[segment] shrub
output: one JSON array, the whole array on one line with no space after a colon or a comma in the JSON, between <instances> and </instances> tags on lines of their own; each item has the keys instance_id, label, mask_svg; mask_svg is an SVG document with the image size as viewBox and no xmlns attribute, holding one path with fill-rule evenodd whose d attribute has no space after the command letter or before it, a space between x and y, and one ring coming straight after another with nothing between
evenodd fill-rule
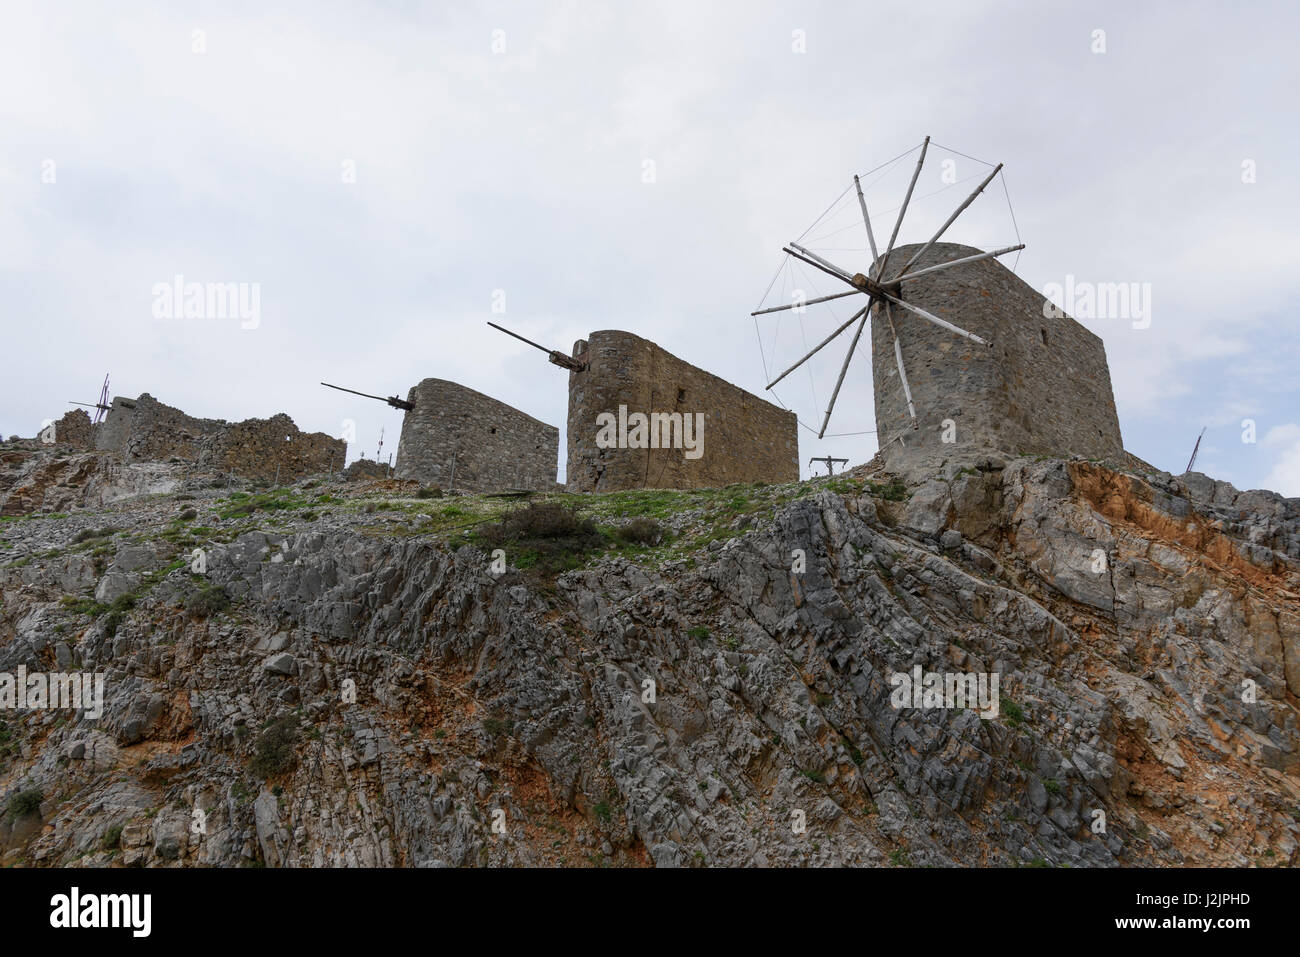
<instances>
[{"instance_id":1,"label":"shrub","mask_svg":"<svg viewBox=\"0 0 1300 957\"><path fill-rule=\"evenodd\" d=\"M120 530L114 526L108 526L98 529L87 528L77 533L72 540L75 545L92 539L107 538Z\"/></svg>"},{"instance_id":2,"label":"shrub","mask_svg":"<svg viewBox=\"0 0 1300 957\"><path fill-rule=\"evenodd\" d=\"M101 839L101 849L105 851L110 851L120 847L121 834L123 829L121 825L114 825L106 829Z\"/></svg>"},{"instance_id":3,"label":"shrub","mask_svg":"<svg viewBox=\"0 0 1300 957\"><path fill-rule=\"evenodd\" d=\"M604 548L607 543L591 519L580 517L575 510L556 503L539 503L508 513L500 522L482 526L475 539L491 547L514 546L511 564L520 569L529 569L537 576L553 575L582 565L588 554Z\"/></svg>"},{"instance_id":4,"label":"shrub","mask_svg":"<svg viewBox=\"0 0 1300 957\"><path fill-rule=\"evenodd\" d=\"M1015 727L1021 724L1024 719L1024 715L1022 707L1015 702L1008 698L1002 697L1000 701L1000 706L1002 713L1006 718L1009 725Z\"/></svg>"},{"instance_id":5,"label":"shrub","mask_svg":"<svg viewBox=\"0 0 1300 957\"><path fill-rule=\"evenodd\" d=\"M580 518L575 510L557 503L536 503L509 513L496 526L488 526L489 531L495 529L501 540L534 539L551 539L593 534L597 534L594 521Z\"/></svg>"},{"instance_id":6,"label":"shrub","mask_svg":"<svg viewBox=\"0 0 1300 957\"><path fill-rule=\"evenodd\" d=\"M108 614L105 620L106 636L115 636L122 621L137 602L137 596L132 593L127 593L114 600L108 608Z\"/></svg>"},{"instance_id":7,"label":"shrub","mask_svg":"<svg viewBox=\"0 0 1300 957\"><path fill-rule=\"evenodd\" d=\"M211 586L204 583L186 598L184 605L186 612L196 618L205 618L222 611L230 606L231 600L229 595L223 586Z\"/></svg>"},{"instance_id":8,"label":"shrub","mask_svg":"<svg viewBox=\"0 0 1300 957\"><path fill-rule=\"evenodd\" d=\"M416 498L420 499L441 498L444 494L440 488L435 486L426 486L418 489L416 493Z\"/></svg>"},{"instance_id":9,"label":"shrub","mask_svg":"<svg viewBox=\"0 0 1300 957\"><path fill-rule=\"evenodd\" d=\"M250 772L263 780L286 772L293 768L297 759L295 748L298 738L298 719L292 715L286 715L270 723L259 737L254 748L254 754L249 765Z\"/></svg>"},{"instance_id":10,"label":"shrub","mask_svg":"<svg viewBox=\"0 0 1300 957\"><path fill-rule=\"evenodd\" d=\"M12 819L21 818L37 813L40 805L44 798L43 792L39 789L29 789L15 793L9 798L7 809L8 816Z\"/></svg>"},{"instance_id":11,"label":"shrub","mask_svg":"<svg viewBox=\"0 0 1300 957\"><path fill-rule=\"evenodd\" d=\"M655 545L665 537L665 531L658 521L642 517L633 519L621 528L618 532L618 536L626 543L638 545Z\"/></svg>"},{"instance_id":12,"label":"shrub","mask_svg":"<svg viewBox=\"0 0 1300 957\"><path fill-rule=\"evenodd\" d=\"M196 510L192 508L187 508L180 513L177 517L178 521L189 521L194 520L197 516Z\"/></svg>"}]
</instances>

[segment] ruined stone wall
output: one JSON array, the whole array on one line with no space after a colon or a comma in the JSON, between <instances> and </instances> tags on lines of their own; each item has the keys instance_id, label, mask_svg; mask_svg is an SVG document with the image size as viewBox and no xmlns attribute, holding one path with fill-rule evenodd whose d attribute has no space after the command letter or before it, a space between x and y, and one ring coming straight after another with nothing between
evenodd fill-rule
<instances>
[{"instance_id":1,"label":"ruined stone wall","mask_svg":"<svg viewBox=\"0 0 1300 957\"><path fill-rule=\"evenodd\" d=\"M872 317L872 355L875 407L880 446L888 462L928 462L980 451L1067 456L1116 460L1124 453L1103 341L1068 316L1044 316L1045 298L998 261L987 260L948 269L902 284L902 298L994 343L991 348L981 346L894 306L890 311L898 334L920 426L913 432L896 366L892 334L882 306L875 306ZM979 253L971 247L940 243L931 248L912 269ZM903 246L890 255L891 273L902 266L918 246ZM955 424L954 443L943 443L945 419Z\"/></svg>"},{"instance_id":2,"label":"ruined stone wall","mask_svg":"<svg viewBox=\"0 0 1300 957\"><path fill-rule=\"evenodd\" d=\"M91 450L95 448L97 426L93 424L89 415L82 409L75 409L66 413L54 423L55 431L55 444L65 445L84 450Z\"/></svg>"},{"instance_id":3,"label":"ruined stone wall","mask_svg":"<svg viewBox=\"0 0 1300 957\"><path fill-rule=\"evenodd\" d=\"M292 482L308 475L341 470L346 456L346 443L322 433L302 433L287 414L280 413L269 419L251 419L233 424L220 420L194 418L145 394L136 399L115 398L105 422L97 429L96 448L120 453L128 461L169 461L176 458L205 468L251 478Z\"/></svg>"},{"instance_id":4,"label":"ruined stone wall","mask_svg":"<svg viewBox=\"0 0 1300 957\"><path fill-rule=\"evenodd\" d=\"M200 457L200 464L225 472L231 471L241 476L274 480L277 476L281 483L292 482L309 475L342 470L346 455L346 443L322 433L304 433L299 431L288 414L280 413L268 419L251 419L229 425L214 436L206 455Z\"/></svg>"},{"instance_id":5,"label":"ruined stone wall","mask_svg":"<svg viewBox=\"0 0 1300 957\"><path fill-rule=\"evenodd\" d=\"M427 378L411 389L406 397L415 408L405 413L393 476L448 490L491 492L515 489L554 491L558 456L558 429L482 393L442 379Z\"/></svg>"},{"instance_id":6,"label":"ruined stone wall","mask_svg":"<svg viewBox=\"0 0 1300 957\"><path fill-rule=\"evenodd\" d=\"M389 465L374 460L364 459L359 459L348 465L344 472L344 476L347 481L377 480L391 478Z\"/></svg>"},{"instance_id":7,"label":"ruined stone wall","mask_svg":"<svg viewBox=\"0 0 1300 957\"><path fill-rule=\"evenodd\" d=\"M606 491L635 488L683 488L716 487L738 482L791 482L799 479L798 435L795 415L678 358L649 341L621 330L597 331L574 345L574 357L586 353L589 367L569 375L567 487L570 491ZM687 459L682 448L601 448L597 418L602 412L618 416L622 405L631 413L704 414L702 455Z\"/></svg>"}]
</instances>

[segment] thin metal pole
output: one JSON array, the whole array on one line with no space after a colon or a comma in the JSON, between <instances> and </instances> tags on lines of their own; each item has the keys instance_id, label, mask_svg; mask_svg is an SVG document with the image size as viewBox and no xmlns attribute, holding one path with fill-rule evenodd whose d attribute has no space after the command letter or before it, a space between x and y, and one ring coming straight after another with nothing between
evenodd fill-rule
<instances>
[{"instance_id":1,"label":"thin metal pole","mask_svg":"<svg viewBox=\"0 0 1300 957\"><path fill-rule=\"evenodd\" d=\"M794 303L787 305L762 309L751 313L751 316L755 316L765 314L791 309L801 305L806 306L828 301L849 296L863 292L864 291L855 289L846 292L825 296L807 300L801 303Z\"/></svg>"},{"instance_id":2,"label":"thin metal pole","mask_svg":"<svg viewBox=\"0 0 1300 957\"><path fill-rule=\"evenodd\" d=\"M868 315L864 314L855 333L853 340L847 353L843 364L833 393L829 402L821 428L818 434L819 439L823 437L843 381L846 375L850 362L867 320Z\"/></svg>"},{"instance_id":3,"label":"thin metal pole","mask_svg":"<svg viewBox=\"0 0 1300 957\"><path fill-rule=\"evenodd\" d=\"M536 348L549 354L552 350L496 324L489 321L488 325Z\"/></svg>"},{"instance_id":4,"label":"thin metal pole","mask_svg":"<svg viewBox=\"0 0 1300 957\"><path fill-rule=\"evenodd\" d=\"M922 168L930 140L928 134L924 140L919 158L898 216L877 275L882 277L890 256L916 183Z\"/></svg>"},{"instance_id":5,"label":"thin metal pole","mask_svg":"<svg viewBox=\"0 0 1300 957\"><path fill-rule=\"evenodd\" d=\"M992 251L933 265L908 274L901 278L912 279L955 266L966 264L999 256L1025 248L1025 244L1019 244Z\"/></svg>"},{"instance_id":6,"label":"thin metal pole","mask_svg":"<svg viewBox=\"0 0 1300 957\"><path fill-rule=\"evenodd\" d=\"M1003 164L999 163L993 170L954 212L927 243L911 257L900 273L893 278L890 283L897 282L901 276L933 246L964 209L968 207L1002 168Z\"/></svg>"},{"instance_id":7,"label":"thin metal pole","mask_svg":"<svg viewBox=\"0 0 1300 957\"><path fill-rule=\"evenodd\" d=\"M861 315L870 306L870 302L856 313L812 350L769 384L766 388L771 389L783 379L823 348L839 335Z\"/></svg>"},{"instance_id":8,"label":"thin metal pole","mask_svg":"<svg viewBox=\"0 0 1300 957\"><path fill-rule=\"evenodd\" d=\"M919 307L908 303L888 293L883 293L884 298L921 317L946 329L981 345L992 346L991 342L952 324Z\"/></svg>"}]
</instances>

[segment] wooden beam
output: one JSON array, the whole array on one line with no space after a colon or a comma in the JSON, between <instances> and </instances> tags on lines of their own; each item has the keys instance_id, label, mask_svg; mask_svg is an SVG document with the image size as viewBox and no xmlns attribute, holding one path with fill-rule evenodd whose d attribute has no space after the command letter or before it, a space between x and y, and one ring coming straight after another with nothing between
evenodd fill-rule
<instances>
[{"instance_id":1,"label":"wooden beam","mask_svg":"<svg viewBox=\"0 0 1300 957\"><path fill-rule=\"evenodd\" d=\"M1013 251L1018 251L1025 248L1025 243L1006 247L996 250L937 264L908 274L900 278L909 280L955 266L971 263L1003 255Z\"/></svg>"},{"instance_id":2,"label":"wooden beam","mask_svg":"<svg viewBox=\"0 0 1300 957\"><path fill-rule=\"evenodd\" d=\"M828 405L822 425L818 435L819 440L823 437L852 357L867 321L867 315L863 314L839 374L835 388Z\"/></svg>"},{"instance_id":3,"label":"wooden beam","mask_svg":"<svg viewBox=\"0 0 1300 957\"><path fill-rule=\"evenodd\" d=\"M909 413L915 429L917 423L917 419L909 382L907 378L904 366L900 342L892 321L892 314L890 310L890 303L886 302L885 306L887 319L894 339L894 351L901 384L906 400Z\"/></svg>"},{"instance_id":4,"label":"wooden beam","mask_svg":"<svg viewBox=\"0 0 1300 957\"><path fill-rule=\"evenodd\" d=\"M784 378L809 359L844 331L850 325L861 316L864 311L870 307L870 302L857 312L812 350L769 384L766 389L770 390Z\"/></svg>"},{"instance_id":5,"label":"wooden beam","mask_svg":"<svg viewBox=\"0 0 1300 957\"><path fill-rule=\"evenodd\" d=\"M754 316L792 309L800 305L806 306L858 294L864 294L862 290L853 289L849 291L816 298L805 301L801 303L794 303L787 305L758 310L750 314Z\"/></svg>"},{"instance_id":6,"label":"wooden beam","mask_svg":"<svg viewBox=\"0 0 1300 957\"><path fill-rule=\"evenodd\" d=\"M893 278L890 282L897 282L915 262L919 260L939 239L965 208L967 208L1002 168L1003 164L999 163L993 170L954 212L927 243L910 258L898 275Z\"/></svg>"},{"instance_id":7,"label":"wooden beam","mask_svg":"<svg viewBox=\"0 0 1300 957\"><path fill-rule=\"evenodd\" d=\"M846 280L851 282L852 274L842 268L837 266L814 252L801 246L794 242L790 242L788 246L807 257Z\"/></svg>"},{"instance_id":8,"label":"wooden beam","mask_svg":"<svg viewBox=\"0 0 1300 957\"><path fill-rule=\"evenodd\" d=\"M992 346L991 342L952 324L919 307L908 303L888 293L882 293L885 299L939 326L977 343L986 346Z\"/></svg>"},{"instance_id":9,"label":"wooden beam","mask_svg":"<svg viewBox=\"0 0 1300 957\"><path fill-rule=\"evenodd\" d=\"M927 135L923 143L918 161L898 216L877 276L883 276L885 267L892 252L900 227L922 167L931 137Z\"/></svg>"},{"instance_id":10,"label":"wooden beam","mask_svg":"<svg viewBox=\"0 0 1300 957\"><path fill-rule=\"evenodd\" d=\"M783 247L783 251L792 256L836 278L853 285L851 277L841 271L836 267L825 265L815 259L794 250L788 247Z\"/></svg>"},{"instance_id":11,"label":"wooden beam","mask_svg":"<svg viewBox=\"0 0 1300 957\"><path fill-rule=\"evenodd\" d=\"M873 266L878 258L877 249L862 189L860 183L859 177L855 174L854 181L860 206L867 232L872 259Z\"/></svg>"}]
</instances>

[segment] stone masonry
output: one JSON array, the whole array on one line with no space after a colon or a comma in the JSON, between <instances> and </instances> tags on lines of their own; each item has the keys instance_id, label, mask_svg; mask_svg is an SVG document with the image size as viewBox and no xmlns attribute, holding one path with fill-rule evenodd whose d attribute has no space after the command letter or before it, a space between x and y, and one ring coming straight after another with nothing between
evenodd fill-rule
<instances>
[{"instance_id":1,"label":"stone masonry","mask_svg":"<svg viewBox=\"0 0 1300 957\"><path fill-rule=\"evenodd\" d=\"M415 408L405 413L394 472L397 479L412 480L448 491L493 492L511 490L555 491L558 456L558 429L486 395L447 380L427 378L411 389L406 398Z\"/></svg>"},{"instance_id":2,"label":"stone masonry","mask_svg":"<svg viewBox=\"0 0 1300 957\"><path fill-rule=\"evenodd\" d=\"M162 403L146 393L135 399L116 397L105 421L99 426L95 441L96 449L120 453L126 461L168 461L176 458L217 472L230 472L246 478L275 480L277 473L281 483L292 482L309 475L341 470L346 456L346 443L322 433L302 433L287 414L280 413L268 419L251 419L233 424L220 420L195 418Z\"/></svg>"},{"instance_id":3,"label":"stone masonry","mask_svg":"<svg viewBox=\"0 0 1300 957\"><path fill-rule=\"evenodd\" d=\"M903 282L901 298L992 342L992 348L978 345L895 306L891 309L920 426L913 430L898 375L891 332L882 306L875 306L872 317L872 356L875 409L881 452L889 464L932 464L944 459L993 452L1121 460L1125 454L1102 340L1070 317L1044 315L1045 298L998 261L984 260ZM932 247L913 269L976 254L981 250L942 242ZM902 246L889 259L894 267L904 264L918 246ZM944 443L945 432L956 441Z\"/></svg>"},{"instance_id":4,"label":"stone masonry","mask_svg":"<svg viewBox=\"0 0 1300 957\"><path fill-rule=\"evenodd\" d=\"M95 448L96 431L97 427L85 410L79 408L66 413L54 423L54 435L56 444L71 446L78 449L89 450Z\"/></svg>"},{"instance_id":5,"label":"stone masonry","mask_svg":"<svg viewBox=\"0 0 1300 957\"><path fill-rule=\"evenodd\" d=\"M799 479L797 422L795 415L676 357L654 343L627 332L606 329L574 344L573 357L586 357L587 368L569 373L567 488L576 492L650 488L716 487L738 482L793 482ZM702 452L697 459L687 457L682 448L600 447L598 416L605 412L617 418L622 405L628 414L703 415Z\"/></svg>"}]
</instances>

